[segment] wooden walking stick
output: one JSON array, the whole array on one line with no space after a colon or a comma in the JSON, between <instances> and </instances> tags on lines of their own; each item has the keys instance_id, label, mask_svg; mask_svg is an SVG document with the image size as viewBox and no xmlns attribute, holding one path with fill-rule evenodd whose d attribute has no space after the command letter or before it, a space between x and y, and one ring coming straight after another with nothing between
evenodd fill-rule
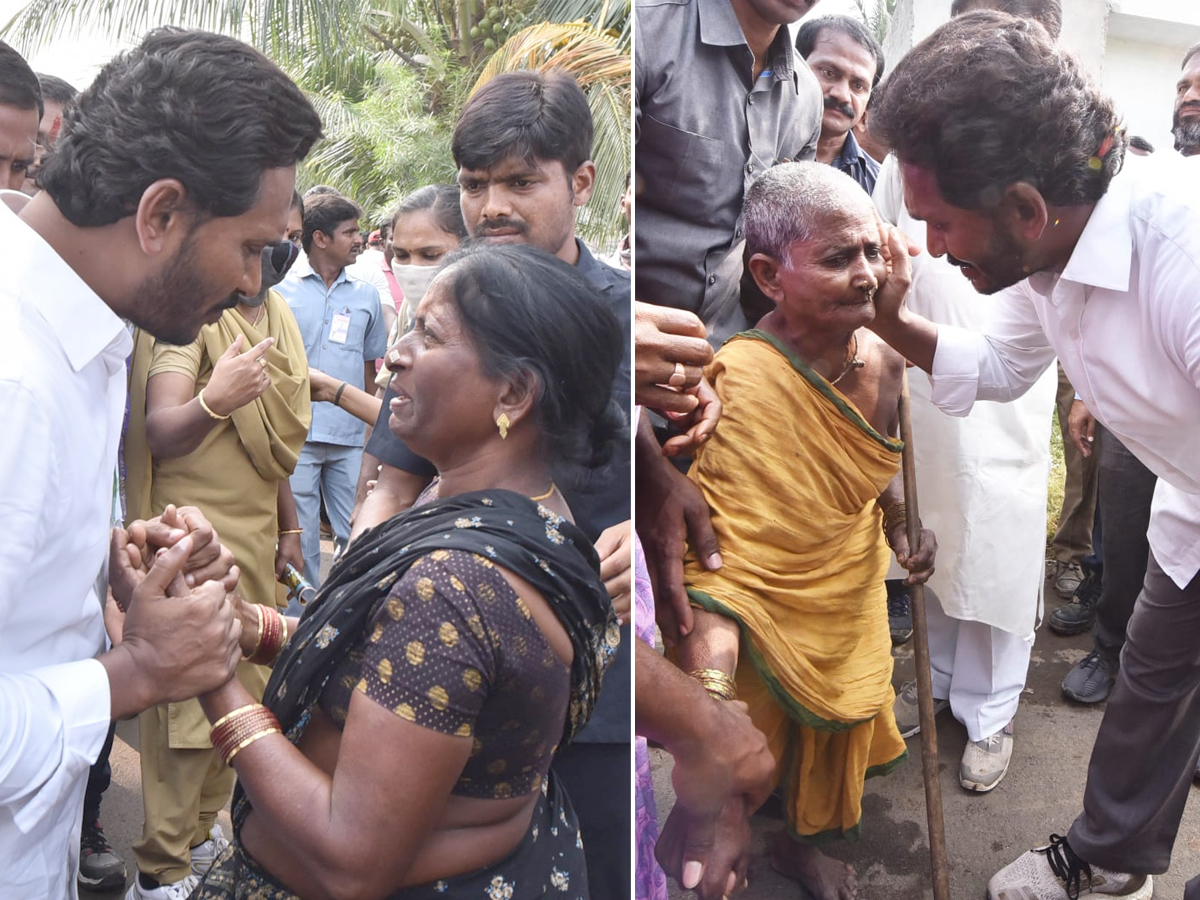
<instances>
[{"instance_id":1,"label":"wooden walking stick","mask_svg":"<svg viewBox=\"0 0 1200 900\"><path fill-rule=\"evenodd\" d=\"M934 900L949 900L950 894L943 812L938 771L938 755L925 608L924 584L909 587L914 632L913 639L914 644L922 771L925 793ZM911 554L919 546L920 528L907 370L902 380L898 410L901 441L905 444L902 459L903 490L907 522L907 536Z\"/></svg>"}]
</instances>

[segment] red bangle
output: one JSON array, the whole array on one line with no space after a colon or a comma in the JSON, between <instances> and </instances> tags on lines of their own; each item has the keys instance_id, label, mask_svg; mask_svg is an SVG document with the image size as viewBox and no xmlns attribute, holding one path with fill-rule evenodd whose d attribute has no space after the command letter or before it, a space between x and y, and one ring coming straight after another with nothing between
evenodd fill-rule
<instances>
[{"instance_id":1,"label":"red bangle","mask_svg":"<svg viewBox=\"0 0 1200 900\"><path fill-rule=\"evenodd\" d=\"M262 704L254 704L239 709L221 718L210 730L211 742L226 764L230 764L239 751L255 741L270 734L282 733L278 719Z\"/></svg>"},{"instance_id":2,"label":"red bangle","mask_svg":"<svg viewBox=\"0 0 1200 900\"><path fill-rule=\"evenodd\" d=\"M288 630L286 620L275 608L260 605L258 609L260 616L260 636L254 652L247 658L249 662L261 665L269 665L275 661L288 638Z\"/></svg>"}]
</instances>

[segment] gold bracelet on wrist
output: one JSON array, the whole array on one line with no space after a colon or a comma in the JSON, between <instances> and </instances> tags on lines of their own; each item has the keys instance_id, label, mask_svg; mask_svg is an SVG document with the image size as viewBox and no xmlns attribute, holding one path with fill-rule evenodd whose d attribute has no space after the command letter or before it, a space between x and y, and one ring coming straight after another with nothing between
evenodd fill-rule
<instances>
[{"instance_id":1,"label":"gold bracelet on wrist","mask_svg":"<svg viewBox=\"0 0 1200 900\"><path fill-rule=\"evenodd\" d=\"M203 389L197 394L197 398L203 410L208 416L217 421L224 421L229 419L230 415L222 415L215 412L206 402L203 396Z\"/></svg>"},{"instance_id":2,"label":"gold bracelet on wrist","mask_svg":"<svg viewBox=\"0 0 1200 900\"><path fill-rule=\"evenodd\" d=\"M269 727L251 735L236 745L229 749L227 754L224 759L226 765L231 765L236 755L243 749L260 739L268 736L272 734L282 734L280 728L276 727Z\"/></svg>"},{"instance_id":3,"label":"gold bracelet on wrist","mask_svg":"<svg viewBox=\"0 0 1200 900\"><path fill-rule=\"evenodd\" d=\"M251 660L257 655L260 649L262 641L264 629L264 618L261 605L256 603L252 605L255 611L258 627L255 644L253 650L248 654L243 655L243 660Z\"/></svg>"},{"instance_id":4,"label":"gold bracelet on wrist","mask_svg":"<svg viewBox=\"0 0 1200 900\"><path fill-rule=\"evenodd\" d=\"M298 535L303 534L304 529L300 528L296 528L292 529L282 529L277 532L277 536L291 535L293 534Z\"/></svg>"},{"instance_id":5,"label":"gold bracelet on wrist","mask_svg":"<svg viewBox=\"0 0 1200 900\"><path fill-rule=\"evenodd\" d=\"M705 668L691 671L687 674L699 683L714 699L732 701L737 699L736 684L731 676L716 668Z\"/></svg>"}]
</instances>

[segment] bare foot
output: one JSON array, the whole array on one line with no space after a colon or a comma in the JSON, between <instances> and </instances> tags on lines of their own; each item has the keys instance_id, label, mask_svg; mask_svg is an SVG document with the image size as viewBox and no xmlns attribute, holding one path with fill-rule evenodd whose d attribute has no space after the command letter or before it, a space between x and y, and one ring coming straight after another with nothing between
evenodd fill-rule
<instances>
[{"instance_id":1,"label":"bare foot","mask_svg":"<svg viewBox=\"0 0 1200 900\"><path fill-rule=\"evenodd\" d=\"M770 840L769 859L771 867L778 873L790 879L797 881L811 893L816 900L854 900L858 897L856 875L852 866L827 856L815 848L791 838L785 830L781 830Z\"/></svg>"}]
</instances>

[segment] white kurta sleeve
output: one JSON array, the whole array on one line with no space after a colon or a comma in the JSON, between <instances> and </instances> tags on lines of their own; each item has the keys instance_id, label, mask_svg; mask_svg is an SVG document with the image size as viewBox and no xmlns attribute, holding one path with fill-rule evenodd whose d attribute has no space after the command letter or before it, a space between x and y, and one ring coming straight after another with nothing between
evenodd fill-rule
<instances>
[{"instance_id":1,"label":"white kurta sleeve","mask_svg":"<svg viewBox=\"0 0 1200 900\"><path fill-rule=\"evenodd\" d=\"M964 416L969 413L976 400L1011 401L1023 395L1055 360L1055 352L1044 331L1027 286L1023 284L1005 290L997 299L994 316L984 334L949 325L938 325L938 340L930 376L933 403L948 414Z\"/></svg>"},{"instance_id":2,"label":"white kurta sleeve","mask_svg":"<svg viewBox=\"0 0 1200 900\"><path fill-rule=\"evenodd\" d=\"M64 795L78 789L79 779L99 754L107 734L111 707L107 672L97 660L88 659L21 672L0 671L0 805L20 805L13 821L26 832L50 809L63 802ZM20 629L9 626L19 604L37 604L40 598L26 595L28 561L47 540L45 510L52 505L53 465L47 450L54 438L46 412L24 386L11 382L0 382L0 408L5 409L7 438L0 440L0 669L4 669L5 648L23 640Z\"/></svg>"}]
</instances>

